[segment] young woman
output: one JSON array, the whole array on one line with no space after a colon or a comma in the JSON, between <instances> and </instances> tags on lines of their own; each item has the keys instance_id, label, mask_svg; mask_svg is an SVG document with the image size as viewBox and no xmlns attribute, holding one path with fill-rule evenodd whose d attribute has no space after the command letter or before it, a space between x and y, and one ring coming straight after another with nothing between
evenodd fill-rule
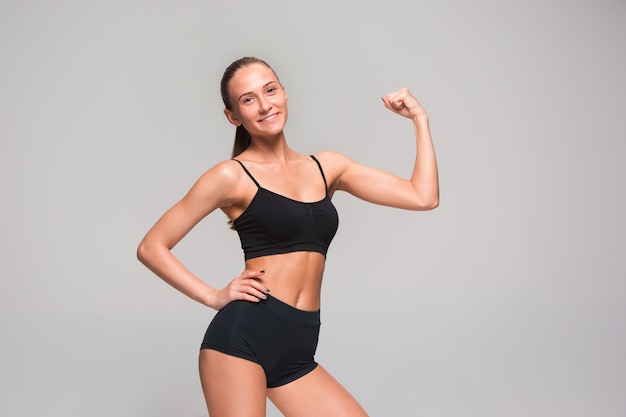
<instances>
[{"instance_id":1,"label":"young woman","mask_svg":"<svg viewBox=\"0 0 626 417\"><path fill-rule=\"evenodd\" d=\"M403 88L383 97L384 107L413 121L417 150L411 179L403 179L389 173L362 165L337 152L325 151L310 156L297 153L288 147L283 130L288 117L287 95L277 76L267 63L255 58L243 58L231 64L224 73L221 88L227 120L237 127L233 158L219 163L204 173L183 198L164 214L145 236L138 248L138 258L156 274L184 294L218 311L206 333L199 358L200 376L210 417L264 417L267 396L286 417L311 416L367 416L364 411L348 392L312 359L318 343L320 294L326 252L337 228L337 213L330 199L337 190L345 191L368 202L411 210L430 210L438 206L438 177L436 160L425 111L407 89ZM240 238L245 257L245 270L222 290L215 289L193 274L172 255L171 250L201 219L219 208L230 218Z\"/></svg>"}]
</instances>

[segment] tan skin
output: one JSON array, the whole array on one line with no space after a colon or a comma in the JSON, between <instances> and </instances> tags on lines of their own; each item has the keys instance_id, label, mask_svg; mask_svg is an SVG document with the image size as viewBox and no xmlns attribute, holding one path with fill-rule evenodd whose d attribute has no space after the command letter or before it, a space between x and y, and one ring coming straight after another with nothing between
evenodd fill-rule
<instances>
[{"instance_id":1,"label":"tan skin","mask_svg":"<svg viewBox=\"0 0 626 417\"><path fill-rule=\"evenodd\" d=\"M320 291L325 262L324 256L316 252L298 252L268 256L247 260L243 273L221 289L215 289L193 274L171 254L171 250L200 220L219 208L232 220L242 214L256 193L257 187L235 161L227 160L219 163L204 173L185 196L162 216L146 235L138 247L138 257L147 267L179 291L213 309L219 310L234 300L257 302L269 294L300 310L314 311L320 309ZM237 157L264 188L298 201L313 202L323 199L326 191L318 167L310 157L298 153L288 147L283 130L288 114L286 93L272 70L261 64L252 64L238 70L228 85L233 110L225 110L225 115L233 125L242 125L251 133L252 141L250 147ZM258 364L208 349L202 349L199 360L201 382L211 417L265 417L265 400L268 396L286 417L367 416L365 412L349 393L320 366L305 376L280 387L267 389L263 370ZM413 121L417 149L412 176L408 179L356 163L338 152L326 151L315 154L324 169L331 197L336 191L345 191L372 203L411 210L429 210L437 207L439 200L437 166L426 113L407 88L383 96L384 107Z\"/></svg>"}]
</instances>

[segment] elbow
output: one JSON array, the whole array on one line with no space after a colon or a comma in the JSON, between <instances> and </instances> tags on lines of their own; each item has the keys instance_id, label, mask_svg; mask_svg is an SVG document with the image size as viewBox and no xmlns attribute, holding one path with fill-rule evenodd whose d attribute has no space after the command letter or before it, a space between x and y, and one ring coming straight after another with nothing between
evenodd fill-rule
<instances>
[{"instance_id":1,"label":"elbow","mask_svg":"<svg viewBox=\"0 0 626 417\"><path fill-rule=\"evenodd\" d=\"M436 209L439 205L439 198L436 198L428 205L427 206L425 209L427 211Z\"/></svg>"},{"instance_id":2,"label":"elbow","mask_svg":"<svg viewBox=\"0 0 626 417\"><path fill-rule=\"evenodd\" d=\"M415 211L428 211L436 209L439 205L439 197L438 195L425 199L421 199L415 202L415 204L412 209Z\"/></svg>"},{"instance_id":3,"label":"elbow","mask_svg":"<svg viewBox=\"0 0 626 417\"><path fill-rule=\"evenodd\" d=\"M150 269L162 259L165 254L172 248L153 238L144 238L137 247L136 254L137 259L144 265Z\"/></svg>"},{"instance_id":4,"label":"elbow","mask_svg":"<svg viewBox=\"0 0 626 417\"><path fill-rule=\"evenodd\" d=\"M432 210L437 208L439 205L439 194L437 191L437 194L432 198L431 203L428 209L428 210Z\"/></svg>"},{"instance_id":5,"label":"elbow","mask_svg":"<svg viewBox=\"0 0 626 417\"><path fill-rule=\"evenodd\" d=\"M420 210L423 211L428 211L436 209L439 205L439 199L437 198L424 204Z\"/></svg>"},{"instance_id":6,"label":"elbow","mask_svg":"<svg viewBox=\"0 0 626 417\"><path fill-rule=\"evenodd\" d=\"M434 184L424 184L423 186L419 187L414 186L410 195L410 199L408 201L409 209L415 211L429 211L439 207L439 188L437 183Z\"/></svg>"},{"instance_id":7,"label":"elbow","mask_svg":"<svg viewBox=\"0 0 626 417\"><path fill-rule=\"evenodd\" d=\"M143 242L144 241L142 241L137 248L136 252L136 256L138 260L142 263L145 263L145 246Z\"/></svg>"},{"instance_id":8,"label":"elbow","mask_svg":"<svg viewBox=\"0 0 626 417\"><path fill-rule=\"evenodd\" d=\"M137 258L142 264L147 265L150 255L150 251L148 246L145 241L142 241L137 248L136 255Z\"/></svg>"}]
</instances>

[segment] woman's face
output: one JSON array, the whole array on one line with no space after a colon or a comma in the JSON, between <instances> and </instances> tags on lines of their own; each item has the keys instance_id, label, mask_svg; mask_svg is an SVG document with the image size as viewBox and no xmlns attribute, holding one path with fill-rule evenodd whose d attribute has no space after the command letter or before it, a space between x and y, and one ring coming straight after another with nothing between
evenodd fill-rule
<instances>
[{"instance_id":1,"label":"woman's face","mask_svg":"<svg viewBox=\"0 0 626 417\"><path fill-rule=\"evenodd\" d=\"M240 68L229 82L229 94L232 110L225 109L224 111L229 121L236 126L242 124L252 136L272 136L282 133L288 115L287 104L287 96L272 69L262 64L256 63Z\"/></svg>"}]
</instances>

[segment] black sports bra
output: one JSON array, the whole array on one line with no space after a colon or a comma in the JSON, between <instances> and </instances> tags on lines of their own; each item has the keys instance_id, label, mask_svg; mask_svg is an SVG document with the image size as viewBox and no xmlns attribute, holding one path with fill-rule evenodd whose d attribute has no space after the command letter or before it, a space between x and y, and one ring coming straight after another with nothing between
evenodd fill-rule
<instances>
[{"instance_id":1,"label":"black sports bra","mask_svg":"<svg viewBox=\"0 0 626 417\"><path fill-rule=\"evenodd\" d=\"M322 200L315 202L300 202L273 192L262 187L245 167L241 161L235 159L242 167L258 188L257 192L248 206L240 216L232 222L238 233L246 260L263 256L302 251L308 251L319 252L325 256L338 227L338 217L337 212L328 195L328 186L320 163L314 156L310 155L319 167L326 190L326 195Z\"/></svg>"}]
</instances>

